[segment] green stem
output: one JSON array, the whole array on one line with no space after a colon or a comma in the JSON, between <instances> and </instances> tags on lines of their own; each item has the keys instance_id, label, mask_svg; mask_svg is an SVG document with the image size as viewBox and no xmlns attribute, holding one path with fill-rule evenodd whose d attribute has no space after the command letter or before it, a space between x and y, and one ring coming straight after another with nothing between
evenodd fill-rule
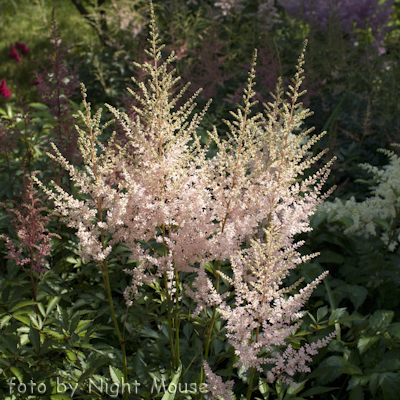
<instances>
[{"instance_id":1,"label":"green stem","mask_svg":"<svg viewBox=\"0 0 400 400\"><path fill-rule=\"evenodd\" d=\"M252 389L255 372L255 368L253 367L251 368L250 369L250 377L248 386L246 396L246 400L250 400L251 399L251 395L253 390Z\"/></svg>"},{"instance_id":2,"label":"green stem","mask_svg":"<svg viewBox=\"0 0 400 400\"><path fill-rule=\"evenodd\" d=\"M170 342L171 354L174 368L177 368L176 357L175 355L174 340L172 322L170 306L171 302L170 295L168 289L168 280L167 275L168 274L164 273L164 284L166 293L167 303L168 323L169 338Z\"/></svg>"},{"instance_id":3,"label":"green stem","mask_svg":"<svg viewBox=\"0 0 400 400\"><path fill-rule=\"evenodd\" d=\"M121 334L118 323L115 313L112 296L110 281L108 272L108 268L107 261L104 261L103 268L103 275L106 286L107 293L110 306L111 312L112 317L117 334L118 339L121 347L121 351L123 356L123 363L124 383L128 383L127 362L126 353L125 342ZM124 391L123 399L126 400L128 399L128 391Z\"/></svg>"},{"instance_id":4,"label":"green stem","mask_svg":"<svg viewBox=\"0 0 400 400\"><path fill-rule=\"evenodd\" d=\"M327 291L329 301L332 311L336 309L337 308L335 302L331 288L326 278L323 281L324 284ZM340 342L341 340L341 328L339 322L335 323L335 328L338 333L337 336L337 338Z\"/></svg>"},{"instance_id":5,"label":"green stem","mask_svg":"<svg viewBox=\"0 0 400 400\"><path fill-rule=\"evenodd\" d=\"M176 353L176 357L177 367L179 366L180 358L179 337L179 327L180 323L179 314L177 311L175 321L175 339ZM179 274L175 271L176 291L176 305L178 311L179 304L178 306L179 292Z\"/></svg>"}]
</instances>

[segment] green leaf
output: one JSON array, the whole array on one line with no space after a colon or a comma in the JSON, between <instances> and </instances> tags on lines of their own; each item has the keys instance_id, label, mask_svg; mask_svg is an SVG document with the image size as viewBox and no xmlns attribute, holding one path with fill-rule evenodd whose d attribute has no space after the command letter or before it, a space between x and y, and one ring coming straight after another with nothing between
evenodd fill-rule
<instances>
[{"instance_id":1,"label":"green leaf","mask_svg":"<svg viewBox=\"0 0 400 400\"><path fill-rule=\"evenodd\" d=\"M342 374L353 375L361 375L362 373L361 369L355 365L351 363L342 357L338 356L331 356L323 360L321 364L308 376L311 378L318 377L322 384L334 381L336 379Z\"/></svg>"},{"instance_id":2,"label":"green leaf","mask_svg":"<svg viewBox=\"0 0 400 400\"><path fill-rule=\"evenodd\" d=\"M361 386L356 386L350 391L349 396L349 400L363 400L364 398L364 394L363 390Z\"/></svg>"},{"instance_id":3,"label":"green leaf","mask_svg":"<svg viewBox=\"0 0 400 400\"><path fill-rule=\"evenodd\" d=\"M46 316L48 316L53 310L59 302L60 301L60 297L53 297L49 302L46 309Z\"/></svg>"},{"instance_id":4,"label":"green leaf","mask_svg":"<svg viewBox=\"0 0 400 400\"><path fill-rule=\"evenodd\" d=\"M171 382L168 387L167 392L163 395L162 400L174 400L176 394L178 390L178 383L182 370L182 366L180 362L179 368L174 375L174 376Z\"/></svg>"},{"instance_id":5,"label":"green leaf","mask_svg":"<svg viewBox=\"0 0 400 400\"><path fill-rule=\"evenodd\" d=\"M336 288L335 291L339 291L344 292L348 295L356 310L363 304L368 294L368 290L365 287L357 285L341 285Z\"/></svg>"},{"instance_id":6,"label":"green leaf","mask_svg":"<svg viewBox=\"0 0 400 400\"><path fill-rule=\"evenodd\" d=\"M380 338L379 336L374 336L370 337L363 337L358 340L357 347L360 353L361 354L362 354L376 343Z\"/></svg>"},{"instance_id":7,"label":"green leaf","mask_svg":"<svg viewBox=\"0 0 400 400\"><path fill-rule=\"evenodd\" d=\"M37 305L39 310L43 317L46 317L46 313L44 307L42 303L38 303Z\"/></svg>"},{"instance_id":8,"label":"green leaf","mask_svg":"<svg viewBox=\"0 0 400 400\"><path fill-rule=\"evenodd\" d=\"M26 312L18 312L14 314L13 313L13 318L14 318L21 322L25 325L29 327L31 323L30 319L26 314Z\"/></svg>"},{"instance_id":9,"label":"green leaf","mask_svg":"<svg viewBox=\"0 0 400 400\"><path fill-rule=\"evenodd\" d=\"M373 222L377 225L385 229L389 229L390 227L388 221L384 219L374 218L376 219L372 219L372 223Z\"/></svg>"},{"instance_id":10,"label":"green leaf","mask_svg":"<svg viewBox=\"0 0 400 400\"><path fill-rule=\"evenodd\" d=\"M322 320L328 313L328 308L329 307L326 306L318 308L317 315L317 320L318 322Z\"/></svg>"},{"instance_id":11,"label":"green leaf","mask_svg":"<svg viewBox=\"0 0 400 400\"><path fill-rule=\"evenodd\" d=\"M52 394L50 397L51 400L71 400L71 399L70 395L64 394Z\"/></svg>"},{"instance_id":12,"label":"green leaf","mask_svg":"<svg viewBox=\"0 0 400 400\"><path fill-rule=\"evenodd\" d=\"M43 321L39 314L28 314L29 318L30 318L31 322L38 330L42 330L43 326Z\"/></svg>"},{"instance_id":13,"label":"green leaf","mask_svg":"<svg viewBox=\"0 0 400 400\"><path fill-rule=\"evenodd\" d=\"M86 366L87 366L87 368L84 372L79 378L78 383L81 383L90 376L95 374L96 370L107 362L107 358L95 358L90 361Z\"/></svg>"},{"instance_id":14,"label":"green leaf","mask_svg":"<svg viewBox=\"0 0 400 400\"><path fill-rule=\"evenodd\" d=\"M40 335L38 331L32 326L30 328L29 335L29 339L33 346L36 352L38 352L40 348Z\"/></svg>"},{"instance_id":15,"label":"green leaf","mask_svg":"<svg viewBox=\"0 0 400 400\"><path fill-rule=\"evenodd\" d=\"M125 383L124 380L124 374L118 369L117 368L110 365L109 368L110 375L113 382L117 385L122 385Z\"/></svg>"},{"instance_id":16,"label":"green leaf","mask_svg":"<svg viewBox=\"0 0 400 400\"><path fill-rule=\"evenodd\" d=\"M393 323L388 326L387 331L392 337L398 340L400 340L400 323L398 322L394 323Z\"/></svg>"},{"instance_id":17,"label":"green leaf","mask_svg":"<svg viewBox=\"0 0 400 400\"><path fill-rule=\"evenodd\" d=\"M347 388L348 391L351 390L357 386L364 386L369 382L370 378L370 376L360 375L359 376L355 375L351 377Z\"/></svg>"},{"instance_id":18,"label":"green leaf","mask_svg":"<svg viewBox=\"0 0 400 400\"><path fill-rule=\"evenodd\" d=\"M48 109L48 106L45 104L37 102L32 102L34 103L29 103L29 106L36 109L41 110L43 111Z\"/></svg>"},{"instance_id":19,"label":"green leaf","mask_svg":"<svg viewBox=\"0 0 400 400\"><path fill-rule=\"evenodd\" d=\"M308 380L305 380L305 381L298 383L298 385L297 387L291 386L287 389L287 394L292 395L299 393L303 389L305 385Z\"/></svg>"},{"instance_id":20,"label":"green leaf","mask_svg":"<svg viewBox=\"0 0 400 400\"><path fill-rule=\"evenodd\" d=\"M269 387L267 383L267 382L259 380L259 390L265 400L268 400L269 396Z\"/></svg>"},{"instance_id":21,"label":"green leaf","mask_svg":"<svg viewBox=\"0 0 400 400\"><path fill-rule=\"evenodd\" d=\"M36 304L36 302L31 300L28 300L20 302L13 307L11 308L10 313L12 313L17 310L19 309L27 306Z\"/></svg>"},{"instance_id":22,"label":"green leaf","mask_svg":"<svg viewBox=\"0 0 400 400\"><path fill-rule=\"evenodd\" d=\"M9 321L12 317L11 315L6 315L1 319L0 324L0 329L2 329Z\"/></svg>"},{"instance_id":23,"label":"green leaf","mask_svg":"<svg viewBox=\"0 0 400 400\"><path fill-rule=\"evenodd\" d=\"M323 262L325 263L342 264L344 261L344 257L341 255L330 250L324 250L326 251L322 251L320 256L318 257L318 261L319 263Z\"/></svg>"},{"instance_id":24,"label":"green leaf","mask_svg":"<svg viewBox=\"0 0 400 400\"><path fill-rule=\"evenodd\" d=\"M23 376L21 372L17 367L13 366L11 367L10 368L11 371L18 380L20 384L23 383Z\"/></svg>"},{"instance_id":25,"label":"green leaf","mask_svg":"<svg viewBox=\"0 0 400 400\"><path fill-rule=\"evenodd\" d=\"M369 324L371 328L375 332L381 332L385 330L390 324L394 316L394 311L381 310L377 310L376 312L369 317Z\"/></svg>"},{"instance_id":26,"label":"green leaf","mask_svg":"<svg viewBox=\"0 0 400 400\"><path fill-rule=\"evenodd\" d=\"M320 386L316 386L312 388L307 390L303 393L302 394L303 397L308 397L320 394L329 392L333 390L339 389L339 387L332 387Z\"/></svg>"},{"instance_id":27,"label":"green leaf","mask_svg":"<svg viewBox=\"0 0 400 400\"><path fill-rule=\"evenodd\" d=\"M383 400L397 400L400 390L400 375L396 373L390 372L386 372L382 373L373 373L371 376L370 385L370 389L374 397L378 391L378 386L381 390L383 395Z\"/></svg>"},{"instance_id":28,"label":"green leaf","mask_svg":"<svg viewBox=\"0 0 400 400\"><path fill-rule=\"evenodd\" d=\"M82 331L84 331L87 326L93 322L92 320L80 320L74 332L78 334L78 333L82 333Z\"/></svg>"},{"instance_id":29,"label":"green leaf","mask_svg":"<svg viewBox=\"0 0 400 400\"><path fill-rule=\"evenodd\" d=\"M340 322L340 318L346 314L346 308L338 308L334 310L333 311L329 319L329 323L332 324L338 322Z\"/></svg>"}]
</instances>

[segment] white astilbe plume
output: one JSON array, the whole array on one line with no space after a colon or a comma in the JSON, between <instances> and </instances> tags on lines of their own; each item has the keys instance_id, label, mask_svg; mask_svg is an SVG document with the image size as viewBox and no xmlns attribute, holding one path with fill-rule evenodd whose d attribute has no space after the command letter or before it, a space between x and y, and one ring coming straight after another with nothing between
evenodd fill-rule
<instances>
[{"instance_id":1,"label":"white astilbe plume","mask_svg":"<svg viewBox=\"0 0 400 400\"><path fill-rule=\"evenodd\" d=\"M396 249L400 241L400 229L398 225L398 221L400 217L400 158L392 151L384 149L377 150L387 155L390 159L390 163L381 169L366 163L358 165L373 174L376 185L370 187L372 196L361 202L356 202L354 196L346 201L336 198L334 202L325 202L318 207L318 213L326 213L329 221L346 221L346 226L343 231L349 235L353 234L366 237L377 235L377 227L381 228L380 240L386 245L388 250L392 252ZM399 144L392 144L395 146L400 146Z\"/></svg>"}]
</instances>

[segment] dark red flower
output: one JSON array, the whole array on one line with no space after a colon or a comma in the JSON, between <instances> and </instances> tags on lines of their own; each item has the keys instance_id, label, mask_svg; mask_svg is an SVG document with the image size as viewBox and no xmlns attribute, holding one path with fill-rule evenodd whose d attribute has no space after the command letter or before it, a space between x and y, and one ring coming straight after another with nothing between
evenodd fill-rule
<instances>
[{"instance_id":1,"label":"dark red flower","mask_svg":"<svg viewBox=\"0 0 400 400\"><path fill-rule=\"evenodd\" d=\"M18 62L20 62L20 57L18 53L15 49L13 45L11 43L10 48L10 53L8 55L11 59L15 59Z\"/></svg>"},{"instance_id":2,"label":"dark red flower","mask_svg":"<svg viewBox=\"0 0 400 400\"><path fill-rule=\"evenodd\" d=\"M19 51L20 51L23 56L27 56L29 54L30 50L25 43L15 42L15 45Z\"/></svg>"},{"instance_id":3,"label":"dark red flower","mask_svg":"<svg viewBox=\"0 0 400 400\"><path fill-rule=\"evenodd\" d=\"M6 86L6 80L4 77L0 82L0 95L4 97L5 98L10 98L12 93L11 93L10 89Z\"/></svg>"}]
</instances>

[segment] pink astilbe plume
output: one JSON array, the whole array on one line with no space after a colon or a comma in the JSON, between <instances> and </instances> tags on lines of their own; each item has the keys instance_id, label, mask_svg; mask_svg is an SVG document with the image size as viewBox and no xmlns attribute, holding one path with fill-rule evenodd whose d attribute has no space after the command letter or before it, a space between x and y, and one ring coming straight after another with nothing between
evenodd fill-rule
<instances>
[{"instance_id":1,"label":"pink astilbe plume","mask_svg":"<svg viewBox=\"0 0 400 400\"><path fill-rule=\"evenodd\" d=\"M21 60L20 57L18 53L12 44L10 46L10 53L8 54L9 58L16 60L18 62L22 61Z\"/></svg>"},{"instance_id":2,"label":"pink astilbe plume","mask_svg":"<svg viewBox=\"0 0 400 400\"><path fill-rule=\"evenodd\" d=\"M221 377L213 373L210 367L206 361L203 361L203 367L206 375L206 379L207 391L212 395L210 396L214 399L232 400L234 399L231 393L233 388L234 382L233 380L225 382L223 382Z\"/></svg>"},{"instance_id":3,"label":"pink astilbe plume","mask_svg":"<svg viewBox=\"0 0 400 400\"><path fill-rule=\"evenodd\" d=\"M55 119L53 126L53 131L56 138L56 143L61 152L67 159L75 164L80 163L80 157L77 151L77 141L78 135L73 120L70 99L77 91L79 87L78 74L79 62L72 63L73 60L67 60L68 49L61 45L61 41L55 19L55 12L53 8L52 19L52 35L51 37L52 49L46 53L49 66L39 60L40 71L33 71L37 79L30 84L37 86L39 100L49 106L49 111ZM62 177L56 177L59 183Z\"/></svg>"},{"instance_id":4,"label":"pink astilbe plume","mask_svg":"<svg viewBox=\"0 0 400 400\"><path fill-rule=\"evenodd\" d=\"M197 92L180 107L175 107L188 85L175 97L170 94L178 80L169 66L175 60L174 52L163 61L151 3L152 18L148 53L150 61L135 65L151 77L145 83L132 78L140 91L128 90L136 100L130 115L106 104L124 130L126 143L116 144L116 132L105 144L98 139L108 124L100 126L101 109L92 115L85 88L82 84L84 112L78 112L87 129L78 129L79 137L78 144L85 166L81 171L64 157L54 144L54 158L67 171L79 194L79 199L69 194L57 184L52 191L34 178L54 202L56 210L77 233L80 243L80 253L84 261L94 260L100 264L111 254L113 244L121 243L129 248L135 266L126 272L133 278L125 293L127 304L132 306L132 299L141 297L141 286L148 284L164 300L168 300L168 317L175 311L178 319L182 296L188 297L194 302L193 313L207 315L211 307L213 316L206 332L212 332L215 318L222 319L226 326L228 339L239 359L236 365L262 373L272 372L267 377L272 381L305 370L305 364L318 348L326 345L331 336L316 344L300 348L296 353L287 346L287 340L301 325L301 310L316 286L328 273L323 274L296 294L288 296L289 292L298 288L301 282L289 288L282 287L284 278L301 263L309 260L318 254L301 256L297 250L304 242L294 242L295 234L310 231L309 218L319 205L333 190L320 194L334 159L306 179L300 179L306 169L319 160L326 151L313 156L309 149L326 133L307 137L312 130L301 130L302 121L311 114L298 100L303 79L304 47L286 99L279 79L273 103L267 105L265 114L251 115L253 106L256 52L243 97L244 103L232 116L234 121L225 121L229 129L229 140L222 142L215 127L208 134L218 147L219 153L212 159L205 158L210 144L202 148L196 130L209 104L200 115L195 114L189 119ZM202 367L213 398L230 398L231 382L225 383L210 370L212 366L205 362ZM172 359L176 367L179 363L174 348L174 339L179 337L179 323L169 325ZM219 284L222 280L231 285L232 293L223 292ZM220 264L230 259L231 269L222 273ZM207 361L209 340L202 358ZM250 240L250 248L243 250L243 245Z\"/></svg>"},{"instance_id":5,"label":"pink astilbe plume","mask_svg":"<svg viewBox=\"0 0 400 400\"><path fill-rule=\"evenodd\" d=\"M19 207L9 208L6 204L0 203L6 209L11 217L12 225L17 234L17 240L13 240L3 234L0 237L5 240L8 251L7 257L15 261L16 265L21 265L31 278L32 284L33 297L36 302L36 290L37 284L40 274L46 271L46 258L50 255L51 247L50 241L52 237L62 238L58 235L53 233L48 233L46 226L50 219L48 215L41 214L48 209L45 207L41 207L42 200L34 186L31 178L28 185L24 175L23 180L25 190ZM36 172L31 175L35 176Z\"/></svg>"},{"instance_id":6,"label":"pink astilbe plume","mask_svg":"<svg viewBox=\"0 0 400 400\"><path fill-rule=\"evenodd\" d=\"M15 45L19 51L20 51L23 56L27 56L29 54L30 50L26 44L25 43L15 42Z\"/></svg>"},{"instance_id":7,"label":"pink astilbe plume","mask_svg":"<svg viewBox=\"0 0 400 400\"><path fill-rule=\"evenodd\" d=\"M0 82L0 95L5 98L10 98L12 94L12 93L9 88L9 87L6 86L6 80L4 77Z\"/></svg>"},{"instance_id":8,"label":"pink astilbe plume","mask_svg":"<svg viewBox=\"0 0 400 400\"><path fill-rule=\"evenodd\" d=\"M221 51L225 45L223 41L218 40L215 27L212 27L206 37L200 37L201 42L201 48L194 50L187 50L186 54L194 56L194 60L188 67L184 69L182 77L185 81L194 83L189 89L190 94L194 93L201 88L204 88L200 96L206 99L214 97L217 92L217 86L222 87L226 81L235 75L234 73L226 73L223 69L224 63L228 55L221 55Z\"/></svg>"}]
</instances>

